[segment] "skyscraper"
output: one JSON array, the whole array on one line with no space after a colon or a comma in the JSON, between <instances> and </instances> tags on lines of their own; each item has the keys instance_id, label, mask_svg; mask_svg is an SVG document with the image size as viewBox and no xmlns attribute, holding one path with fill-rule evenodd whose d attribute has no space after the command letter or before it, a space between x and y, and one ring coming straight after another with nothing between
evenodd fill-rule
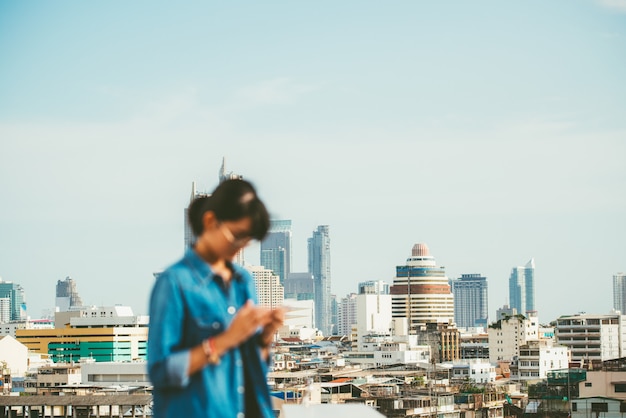
<instances>
[{"instance_id":1,"label":"skyscraper","mask_svg":"<svg viewBox=\"0 0 626 418\"><path fill-rule=\"evenodd\" d=\"M56 297L55 306L59 312L65 312L78 309L83 307L83 303L78 293L74 280L67 276L64 281L58 280L56 287Z\"/></svg>"},{"instance_id":2,"label":"skyscraper","mask_svg":"<svg viewBox=\"0 0 626 418\"><path fill-rule=\"evenodd\" d=\"M451 281L452 291L454 298L454 315L456 326L466 328L478 326L486 327L488 323L488 288L487 279L479 274L462 274L460 278Z\"/></svg>"},{"instance_id":3,"label":"skyscraper","mask_svg":"<svg viewBox=\"0 0 626 418\"><path fill-rule=\"evenodd\" d=\"M509 280L509 289L510 307L516 309L518 313L527 314L525 313L536 311L535 300L535 288L534 284L535 266L534 260L532 257L524 267L519 266L513 268Z\"/></svg>"},{"instance_id":4,"label":"skyscraper","mask_svg":"<svg viewBox=\"0 0 626 418\"><path fill-rule=\"evenodd\" d=\"M407 259L406 264L396 267L396 277L391 288L392 302L392 318L407 318L409 326L409 333L414 334L416 330L423 328L428 322L452 322L454 317L454 302L444 267L438 267L426 244L415 244L412 249L412 255Z\"/></svg>"},{"instance_id":5,"label":"skyscraper","mask_svg":"<svg viewBox=\"0 0 626 418\"><path fill-rule=\"evenodd\" d=\"M193 245L196 238L194 235L188 222L188 205L184 210L184 217L183 221L184 225L184 246L185 250ZM242 179L242 176L233 172L226 172L225 165L225 157L223 157L222 164L218 173L219 184L220 183L228 179ZM201 192L197 190L195 182L192 182L192 189L189 204L196 198L206 196L210 196L210 193L206 192ZM235 261L241 261L240 259ZM242 253L240 252L238 256Z\"/></svg>"},{"instance_id":6,"label":"skyscraper","mask_svg":"<svg viewBox=\"0 0 626 418\"><path fill-rule=\"evenodd\" d=\"M619 273L613 275L613 308L619 311L623 314L626 314L626 273Z\"/></svg>"},{"instance_id":7,"label":"skyscraper","mask_svg":"<svg viewBox=\"0 0 626 418\"><path fill-rule=\"evenodd\" d=\"M270 228L267 235L261 243L260 258L261 265L273 271L280 278L280 282L283 286L285 280L289 275L291 271L291 245L292 237L291 220L270 220Z\"/></svg>"},{"instance_id":8,"label":"skyscraper","mask_svg":"<svg viewBox=\"0 0 626 418\"><path fill-rule=\"evenodd\" d=\"M357 325L357 296L354 292L342 298L338 306L338 310L337 327L339 335L347 336L351 335L351 331L352 325Z\"/></svg>"},{"instance_id":9,"label":"skyscraper","mask_svg":"<svg viewBox=\"0 0 626 418\"><path fill-rule=\"evenodd\" d=\"M2 303L4 312L3 316L8 316L10 321L22 320L26 319L26 306L24 292L23 288L18 284L0 279L0 299L5 299Z\"/></svg>"},{"instance_id":10,"label":"skyscraper","mask_svg":"<svg viewBox=\"0 0 626 418\"><path fill-rule=\"evenodd\" d=\"M308 268L314 279L316 327L321 330L324 335L330 335L332 328L331 289L330 245L329 229L329 225L320 225L313 233L312 237L308 239Z\"/></svg>"}]
</instances>

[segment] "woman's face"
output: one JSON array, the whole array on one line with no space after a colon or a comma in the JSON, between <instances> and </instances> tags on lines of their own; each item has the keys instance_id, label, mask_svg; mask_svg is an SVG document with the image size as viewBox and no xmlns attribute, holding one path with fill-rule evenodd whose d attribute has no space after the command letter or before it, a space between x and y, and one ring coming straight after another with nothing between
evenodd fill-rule
<instances>
[{"instance_id":1,"label":"woman's face","mask_svg":"<svg viewBox=\"0 0 626 418\"><path fill-rule=\"evenodd\" d=\"M205 229L202 235L202 239L206 241L209 246L216 256L229 260L232 260L237 253L252 240L250 231L252 227L252 221L248 216L239 220L231 221L219 221L215 219L207 225L205 222Z\"/></svg>"}]
</instances>

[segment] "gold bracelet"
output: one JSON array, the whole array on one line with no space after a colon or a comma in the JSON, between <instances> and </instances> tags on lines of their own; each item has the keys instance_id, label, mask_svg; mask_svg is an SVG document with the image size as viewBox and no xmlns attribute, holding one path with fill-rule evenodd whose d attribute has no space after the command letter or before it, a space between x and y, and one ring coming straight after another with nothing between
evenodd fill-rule
<instances>
[{"instance_id":1,"label":"gold bracelet","mask_svg":"<svg viewBox=\"0 0 626 418\"><path fill-rule=\"evenodd\" d=\"M210 364L216 365L220 363L220 359L215 349L215 345L214 338L211 337L202 341L202 348L208 362Z\"/></svg>"}]
</instances>

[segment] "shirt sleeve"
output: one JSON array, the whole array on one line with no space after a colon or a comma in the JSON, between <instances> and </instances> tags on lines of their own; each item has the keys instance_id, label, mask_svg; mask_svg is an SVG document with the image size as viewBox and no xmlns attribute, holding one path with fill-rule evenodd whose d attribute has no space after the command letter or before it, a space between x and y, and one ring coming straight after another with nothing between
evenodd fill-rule
<instances>
[{"instance_id":1,"label":"shirt sleeve","mask_svg":"<svg viewBox=\"0 0 626 418\"><path fill-rule=\"evenodd\" d=\"M167 271L156 280L150 297L150 319L148 343L148 369L151 382L155 388L178 387L185 387L189 381L188 373L190 354L188 349L182 350L178 348L182 340L184 313L184 304L182 298L181 290L177 284L175 272Z\"/></svg>"}]
</instances>

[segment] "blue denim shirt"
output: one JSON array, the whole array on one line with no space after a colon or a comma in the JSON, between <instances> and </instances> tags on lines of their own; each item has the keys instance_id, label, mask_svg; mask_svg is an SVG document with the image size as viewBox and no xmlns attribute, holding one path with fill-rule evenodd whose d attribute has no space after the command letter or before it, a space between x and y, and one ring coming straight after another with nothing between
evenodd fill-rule
<instances>
[{"instance_id":1,"label":"blue denim shirt","mask_svg":"<svg viewBox=\"0 0 626 418\"><path fill-rule=\"evenodd\" d=\"M261 357L256 335L237 348L227 352L222 356L219 364L207 366L195 374L188 376L190 349L200 344L202 340L225 331L236 313L248 299L256 300L254 283L249 273L238 265L232 265L234 273L228 286L224 286L220 277L214 275L207 264L190 248L181 260L162 273L154 284L150 301L150 323L148 345L148 372L153 385L154 418L194 417L217 417L232 418L245 416L270 418L274 417L266 379L267 364Z\"/></svg>"}]
</instances>

